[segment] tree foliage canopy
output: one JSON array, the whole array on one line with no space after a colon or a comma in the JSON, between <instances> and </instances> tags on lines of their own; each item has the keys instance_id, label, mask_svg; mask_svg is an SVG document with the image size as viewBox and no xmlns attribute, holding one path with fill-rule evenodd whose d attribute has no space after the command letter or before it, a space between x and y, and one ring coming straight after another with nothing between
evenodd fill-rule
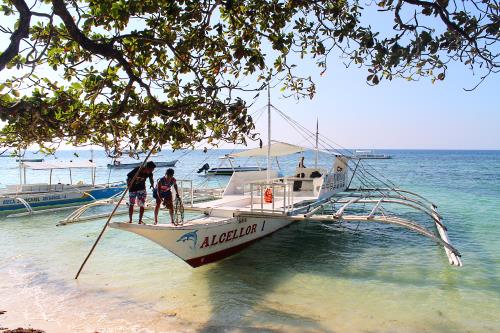
<instances>
[{"instance_id":1,"label":"tree foliage canopy","mask_svg":"<svg viewBox=\"0 0 500 333\"><path fill-rule=\"evenodd\" d=\"M144 149L158 142L172 144L174 148L188 146L199 140L241 142L253 137L254 123L247 111L252 96L264 88L269 80L279 81L285 90L297 97L313 97L316 88L309 75L300 72L299 61L314 61L321 72L326 71L329 56L340 57L345 64L366 66L369 85L399 77L411 80L426 76L434 80L444 80L449 61L460 61L484 77L499 70L500 5L498 1L476 0L381 0L377 2L344 0L330 1L304 0L117 0L1 0L0 31L4 40L0 56L0 118L5 124L0 133L0 144L11 147L25 147L34 143L49 150L63 140L78 146L92 142L113 151L127 145Z\"/></svg>"}]
</instances>

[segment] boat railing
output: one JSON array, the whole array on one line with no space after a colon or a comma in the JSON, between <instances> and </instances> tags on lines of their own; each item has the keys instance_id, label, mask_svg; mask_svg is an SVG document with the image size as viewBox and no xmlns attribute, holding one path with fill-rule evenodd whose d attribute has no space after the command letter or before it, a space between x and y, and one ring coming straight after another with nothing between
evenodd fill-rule
<instances>
[{"instance_id":1,"label":"boat railing","mask_svg":"<svg viewBox=\"0 0 500 333\"><path fill-rule=\"evenodd\" d=\"M268 181L249 182L250 202L250 209L252 212L271 213L277 213L285 215L294 208L294 201L293 180L285 178L279 178Z\"/></svg>"},{"instance_id":2,"label":"boat railing","mask_svg":"<svg viewBox=\"0 0 500 333\"><path fill-rule=\"evenodd\" d=\"M64 184L54 184L41 183L37 184L30 184L6 185L6 191L12 193L29 193L52 192L59 192L64 191Z\"/></svg>"},{"instance_id":3,"label":"boat railing","mask_svg":"<svg viewBox=\"0 0 500 333\"><path fill-rule=\"evenodd\" d=\"M191 180L177 179L177 184L179 191L179 195L183 200L184 203L189 203L190 206L193 206L194 200L194 194L193 181ZM187 196L187 201L186 199Z\"/></svg>"},{"instance_id":4,"label":"boat railing","mask_svg":"<svg viewBox=\"0 0 500 333\"><path fill-rule=\"evenodd\" d=\"M287 176L283 177L275 178L270 179L269 184L290 183L293 185L300 183L299 188L292 189L294 190L296 196L317 196L323 180L322 178L305 178L293 176ZM267 182L264 180L262 181L255 181L249 182L244 184L243 190L246 194L250 193L250 188L251 184L264 184ZM254 190L255 191L259 190L256 187Z\"/></svg>"}]
</instances>

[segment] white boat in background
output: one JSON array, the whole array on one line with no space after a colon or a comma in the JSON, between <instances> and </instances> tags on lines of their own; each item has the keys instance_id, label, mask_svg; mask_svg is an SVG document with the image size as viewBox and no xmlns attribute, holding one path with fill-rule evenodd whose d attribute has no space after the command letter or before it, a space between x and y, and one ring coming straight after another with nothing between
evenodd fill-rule
<instances>
[{"instance_id":1,"label":"white boat in background","mask_svg":"<svg viewBox=\"0 0 500 333\"><path fill-rule=\"evenodd\" d=\"M117 169L132 169L141 165L141 162L127 163L123 163L118 160L114 160L113 163L107 165L108 168ZM172 161L154 161L156 167L175 167L175 166L178 161L179 160L174 160Z\"/></svg>"},{"instance_id":2,"label":"white boat in background","mask_svg":"<svg viewBox=\"0 0 500 333\"><path fill-rule=\"evenodd\" d=\"M259 171L264 171L267 169L253 166L242 166L244 167L238 166L234 166L236 167L221 167L211 168L207 171L207 175L231 176L234 172L240 172Z\"/></svg>"},{"instance_id":3,"label":"white boat in background","mask_svg":"<svg viewBox=\"0 0 500 333\"><path fill-rule=\"evenodd\" d=\"M356 150L354 153L353 158L356 159L392 159L392 157L391 155L383 154L377 154L375 153L371 150Z\"/></svg>"},{"instance_id":4,"label":"white boat in background","mask_svg":"<svg viewBox=\"0 0 500 333\"><path fill-rule=\"evenodd\" d=\"M31 214L38 210L57 209L80 206L96 200L109 198L123 192L126 186L123 182L118 183L96 184L95 179L96 164L89 161L74 161L68 162L54 161L46 162L23 162L19 164L19 184L13 185L7 185L6 188L0 191L0 213L8 212L13 213L23 211L27 214ZM26 173L27 170L42 171L49 171L49 183L28 183ZM86 183L79 181L74 185L72 175L72 169L90 169L91 183ZM68 170L70 178L70 183L66 184L57 183L57 184L52 183L53 170Z\"/></svg>"},{"instance_id":5,"label":"white boat in background","mask_svg":"<svg viewBox=\"0 0 500 333\"><path fill-rule=\"evenodd\" d=\"M199 174L203 173L203 175L226 176L231 176L235 172L263 171L267 169L266 167L256 166L245 166L235 165L233 160L235 156L231 155L226 155L219 158L222 162L217 167L211 168L209 164L205 163L197 172ZM231 166L227 167L221 166L226 162Z\"/></svg>"},{"instance_id":6,"label":"white boat in background","mask_svg":"<svg viewBox=\"0 0 500 333\"><path fill-rule=\"evenodd\" d=\"M42 158L16 158L16 162L42 162L45 160Z\"/></svg>"}]
</instances>

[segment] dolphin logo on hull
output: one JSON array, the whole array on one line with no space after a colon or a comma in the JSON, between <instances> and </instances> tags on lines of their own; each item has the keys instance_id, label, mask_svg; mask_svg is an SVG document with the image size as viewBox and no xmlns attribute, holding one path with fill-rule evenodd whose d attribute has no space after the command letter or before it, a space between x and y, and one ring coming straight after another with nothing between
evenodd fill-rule
<instances>
[{"instance_id":1,"label":"dolphin logo on hull","mask_svg":"<svg viewBox=\"0 0 500 333\"><path fill-rule=\"evenodd\" d=\"M190 246L191 249L195 249L197 244L197 237L198 239L197 232L199 230L195 230L191 232L189 232L181 236L177 241L178 242L185 242L190 240L193 241L193 246Z\"/></svg>"}]
</instances>

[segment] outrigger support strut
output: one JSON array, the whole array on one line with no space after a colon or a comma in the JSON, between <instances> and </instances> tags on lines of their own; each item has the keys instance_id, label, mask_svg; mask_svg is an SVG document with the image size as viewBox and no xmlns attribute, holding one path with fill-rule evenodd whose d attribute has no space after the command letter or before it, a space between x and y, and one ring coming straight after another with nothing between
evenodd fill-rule
<instances>
[{"instance_id":1,"label":"outrigger support strut","mask_svg":"<svg viewBox=\"0 0 500 333\"><path fill-rule=\"evenodd\" d=\"M328 216L323 216L308 214L301 219L314 220L325 222L374 222L391 224L400 226L425 236L442 245L451 265L462 266L462 262L460 258L460 254L456 248L452 246L447 234L447 228L443 223L442 219L437 210L437 206L429 200L422 196L413 192L398 188L360 188L358 189L348 189L343 193L331 198L331 202L337 204L341 204L341 207ZM433 221L437 230L437 234L433 233L423 226L414 222L394 216L383 214L377 214L385 203L405 206L422 212L429 216ZM372 204L374 205L367 215L346 215L346 210L361 204Z\"/></svg>"},{"instance_id":2,"label":"outrigger support strut","mask_svg":"<svg viewBox=\"0 0 500 333\"><path fill-rule=\"evenodd\" d=\"M33 214L33 210L30 204L24 199L20 197L16 197L15 200L16 200L23 204L27 210L28 215L32 215Z\"/></svg>"},{"instance_id":3,"label":"outrigger support strut","mask_svg":"<svg viewBox=\"0 0 500 333\"><path fill-rule=\"evenodd\" d=\"M337 217L334 215L314 215L309 217L301 216L295 216L290 218L297 221L305 220L303 221L332 222L345 222L349 223L356 222L369 222L390 224L400 226L420 234L429 238L444 247L449 260L450 264L457 266L462 266L462 262L460 258L461 254L457 249L450 244L448 239L443 239L443 237L439 237L430 231L418 224L405 219L392 216L350 215L342 215L341 217Z\"/></svg>"},{"instance_id":4,"label":"outrigger support strut","mask_svg":"<svg viewBox=\"0 0 500 333\"><path fill-rule=\"evenodd\" d=\"M107 217L110 214L106 213L84 217L81 216L88 210L93 207L106 205L113 204L118 200L117 195L107 199L94 201L90 203L80 207L74 211L64 219L59 222L56 226L60 226L68 224L87 221L92 220L99 218ZM114 214L118 214L122 212L117 212Z\"/></svg>"},{"instance_id":5,"label":"outrigger support strut","mask_svg":"<svg viewBox=\"0 0 500 333\"><path fill-rule=\"evenodd\" d=\"M447 249L457 256L461 256L460 252L449 243L438 237L431 232L425 228L415 223L408 220L396 217L390 216L372 216L374 217L367 216L348 215L343 216L341 220L345 222L377 222L398 225L419 233L429 238L442 245Z\"/></svg>"}]
</instances>

